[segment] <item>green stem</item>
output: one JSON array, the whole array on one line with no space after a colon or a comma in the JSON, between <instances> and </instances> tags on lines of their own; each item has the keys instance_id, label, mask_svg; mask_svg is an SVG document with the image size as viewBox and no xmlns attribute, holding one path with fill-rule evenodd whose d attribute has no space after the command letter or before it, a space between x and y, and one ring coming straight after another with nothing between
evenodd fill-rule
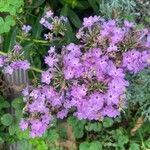
<instances>
[{"instance_id":1,"label":"green stem","mask_svg":"<svg viewBox=\"0 0 150 150\"><path fill-rule=\"evenodd\" d=\"M37 72L42 73L43 71L43 70L33 67L30 68L30 69Z\"/></svg>"},{"instance_id":2,"label":"green stem","mask_svg":"<svg viewBox=\"0 0 150 150\"><path fill-rule=\"evenodd\" d=\"M17 38L21 40L31 41L35 43L47 44L51 44L49 43L51 42L42 40L32 39L20 36L17 35Z\"/></svg>"},{"instance_id":3,"label":"green stem","mask_svg":"<svg viewBox=\"0 0 150 150\"><path fill-rule=\"evenodd\" d=\"M0 55L7 56L7 53L0 51Z\"/></svg>"},{"instance_id":4,"label":"green stem","mask_svg":"<svg viewBox=\"0 0 150 150\"><path fill-rule=\"evenodd\" d=\"M146 149L143 138L141 131L141 129L138 130L138 131L141 141L142 146L144 149L145 150Z\"/></svg>"}]
</instances>

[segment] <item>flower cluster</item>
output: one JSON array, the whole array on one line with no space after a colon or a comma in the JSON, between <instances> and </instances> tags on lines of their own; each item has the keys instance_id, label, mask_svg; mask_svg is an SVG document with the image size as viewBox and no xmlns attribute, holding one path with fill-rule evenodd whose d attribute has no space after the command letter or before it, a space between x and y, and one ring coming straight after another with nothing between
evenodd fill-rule
<instances>
[{"instance_id":1,"label":"flower cluster","mask_svg":"<svg viewBox=\"0 0 150 150\"><path fill-rule=\"evenodd\" d=\"M131 22L125 21L123 25L119 25L115 20L110 20L106 21L98 16L91 17L87 18L84 18L83 24L76 36L79 41L79 44L70 43L70 44L62 48L61 54L56 53L55 47L51 47L45 59L48 69L42 73L41 78L42 85L33 88L29 87L23 91L24 97L26 104L24 111L27 117L20 122L20 126L23 130L30 127L31 135L32 137L41 136L52 122L52 118L56 117L62 119L68 115L69 113L75 116L79 119L96 120L101 120L105 117L115 117L119 115L125 104L125 99L126 97L125 92L130 83L126 80L125 76L127 72L133 73L137 73L150 65L150 32L146 29L140 29L136 28L136 24ZM53 14L50 10L41 21L43 25L53 31L53 24L49 24L45 19L54 19ZM3 62L3 58L0 59L1 65Z\"/></svg>"},{"instance_id":2,"label":"flower cluster","mask_svg":"<svg viewBox=\"0 0 150 150\"><path fill-rule=\"evenodd\" d=\"M11 74L9 75L13 74L14 70L22 69L23 70L28 70L30 68L30 64L27 60L23 60L22 58L22 54L21 51L22 47L18 44L16 44L13 49L11 54L10 52L8 55L9 56L4 56L0 55L0 67L4 70L2 71L6 74Z\"/></svg>"},{"instance_id":3,"label":"flower cluster","mask_svg":"<svg viewBox=\"0 0 150 150\"><path fill-rule=\"evenodd\" d=\"M58 35L60 36L64 36L64 33L66 29L65 25L67 21L68 21L66 17L62 16L61 17L55 16L53 16L53 12L50 10L48 11L47 11L45 15L41 18L40 23L41 24L46 28L49 30L48 34L44 34L45 40L55 40Z\"/></svg>"}]
</instances>

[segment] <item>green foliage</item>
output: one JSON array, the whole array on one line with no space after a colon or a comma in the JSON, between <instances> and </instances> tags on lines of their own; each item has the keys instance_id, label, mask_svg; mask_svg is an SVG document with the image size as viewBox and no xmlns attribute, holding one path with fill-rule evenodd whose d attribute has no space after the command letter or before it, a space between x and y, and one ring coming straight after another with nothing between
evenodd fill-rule
<instances>
[{"instance_id":1,"label":"green foliage","mask_svg":"<svg viewBox=\"0 0 150 150\"><path fill-rule=\"evenodd\" d=\"M90 143L88 142L84 142L80 144L79 149L80 150L102 150L102 145L99 141L95 141Z\"/></svg>"},{"instance_id":2,"label":"green foliage","mask_svg":"<svg viewBox=\"0 0 150 150\"><path fill-rule=\"evenodd\" d=\"M84 134L84 128L86 121L84 120L79 120L75 117L69 117L67 121L69 125L71 125L73 127L73 131L75 138L78 138L76 139L81 138L82 138Z\"/></svg>"},{"instance_id":3,"label":"green foliage","mask_svg":"<svg viewBox=\"0 0 150 150\"><path fill-rule=\"evenodd\" d=\"M107 1L103 0L100 0L99 5L99 9L100 13L106 17L107 18L111 18L115 17L116 18L121 17L125 14L126 15L132 15L132 12L135 10L136 4L134 0L111 0Z\"/></svg>"},{"instance_id":4,"label":"green foliage","mask_svg":"<svg viewBox=\"0 0 150 150\"><path fill-rule=\"evenodd\" d=\"M104 118L103 122L103 126L106 128L111 127L113 124L113 120L110 118Z\"/></svg>"},{"instance_id":5,"label":"green foliage","mask_svg":"<svg viewBox=\"0 0 150 150\"><path fill-rule=\"evenodd\" d=\"M15 20L16 20L15 18L17 13L19 13L23 10L21 10L21 6L23 6L24 2L23 0L1 0L0 3L0 13L3 14L4 17L0 17L0 26L1 26L0 30L0 34L7 32L10 30L11 26L14 26L15 24Z\"/></svg>"},{"instance_id":6,"label":"green foliage","mask_svg":"<svg viewBox=\"0 0 150 150\"><path fill-rule=\"evenodd\" d=\"M1 123L6 126L8 126L12 124L13 118L11 114L7 113L8 114L4 114L1 118Z\"/></svg>"},{"instance_id":7,"label":"green foliage","mask_svg":"<svg viewBox=\"0 0 150 150\"><path fill-rule=\"evenodd\" d=\"M93 122L95 123L88 122L86 126L85 125L85 129L88 131L91 131L98 132L102 130L102 126L100 122Z\"/></svg>"},{"instance_id":8,"label":"green foliage","mask_svg":"<svg viewBox=\"0 0 150 150\"><path fill-rule=\"evenodd\" d=\"M129 107L130 105L132 110L134 105L134 109L138 112L136 113L141 116L141 115L144 116L145 120L149 120L150 122L150 77L149 79L150 73L150 69L148 69L150 68L146 69L137 75L135 76L131 76L129 77L130 81L130 87L128 89L127 95L127 99L129 103Z\"/></svg>"},{"instance_id":9,"label":"green foliage","mask_svg":"<svg viewBox=\"0 0 150 150\"><path fill-rule=\"evenodd\" d=\"M130 146L129 150L140 150L140 146L136 143L131 143Z\"/></svg>"}]
</instances>

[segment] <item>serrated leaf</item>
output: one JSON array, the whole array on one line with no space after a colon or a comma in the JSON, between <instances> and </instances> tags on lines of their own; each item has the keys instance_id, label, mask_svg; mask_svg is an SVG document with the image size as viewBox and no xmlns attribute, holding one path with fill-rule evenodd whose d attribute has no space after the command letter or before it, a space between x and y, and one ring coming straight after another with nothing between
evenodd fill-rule
<instances>
[{"instance_id":1,"label":"serrated leaf","mask_svg":"<svg viewBox=\"0 0 150 150\"><path fill-rule=\"evenodd\" d=\"M57 130L53 129L51 130L49 130L47 137L51 142L54 142L58 140L59 136L57 132Z\"/></svg>"},{"instance_id":2,"label":"serrated leaf","mask_svg":"<svg viewBox=\"0 0 150 150\"><path fill-rule=\"evenodd\" d=\"M15 21L13 17L9 15L9 17L8 15L5 19L6 24L10 26L14 26L15 25Z\"/></svg>"},{"instance_id":3,"label":"serrated leaf","mask_svg":"<svg viewBox=\"0 0 150 150\"><path fill-rule=\"evenodd\" d=\"M14 135L17 129L16 124L12 124L11 126L10 124L8 131L9 129L9 134L12 135Z\"/></svg>"},{"instance_id":4,"label":"serrated leaf","mask_svg":"<svg viewBox=\"0 0 150 150\"><path fill-rule=\"evenodd\" d=\"M101 131L102 127L101 123L97 122L93 123L89 122L88 125L85 126L86 130L89 131L93 131L97 132Z\"/></svg>"},{"instance_id":5,"label":"serrated leaf","mask_svg":"<svg viewBox=\"0 0 150 150\"><path fill-rule=\"evenodd\" d=\"M88 142L84 142L80 144L79 149L80 150L89 150L90 143Z\"/></svg>"},{"instance_id":6,"label":"serrated leaf","mask_svg":"<svg viewBox=\"0 0 150 150\"><path fill-rule=\"evenodd\" d=\"M130 146L129 150L140 150L140 146L136 143L131 143Z\"/></svg>"},{"instance_id":7,"label":"serrated leaf","mask_svg":"<svg viewBox=\"0 0 150 150\"><path fill-rule=\"evenodd\" d=\"M150 137L149 139L145 141L145 143L148 149L149 147L150 149Z\"/></svg>"},{"instance_id":8,"label":"serrated leaf","mask_svg":"<svg viewBox=\"0 0 150 150\"><path fill-rule=\"evenodd\" d=\"M11 106L12 104L12 107L18 110L22 110L24 106L23 102L22 97L19 97L13 100Z\"/></svg>"},{"instance_id":9,"label":"serrated leaf","mask_svg":"<svg viewBox=\"0 0 150 150\"><path fill-rule=\"evenodd\" d=\"M95 141L91 143L90 144L89 150L102 150L102 145L99 141Z\"/></svg>"},{"instance_id":10,"label":"serrated leaf","mask_svg":"<svg viewBox=\"0 0 150 150\"><path fill-rule=\"evenodd\" d=\"M0 110L5 108L9 108L10 106L9 102L7 101L2 101L0 105Z\"/></svg>"},{"instance_id":11,"label":"serrated leaf","mask_svg":"<svg viewBox=\"0 0 150 150\"><path fill-rule=\"evenodd\" d=\"M13 118L11 114L7 113L8 114L4 114L1 118L1 123L6 126L8 126L12 124L13 120Z\"/></svg>"},{"instance_id":12,"label":"serrated leaf","mask_svg":"<svg viewBox=\"0 0 150 150\"><path fill-rule=\"evenodd\" d=\"M112 126L114 122L112 119L107 117L107 119L106 117L103 121L103 126L107 128Z\"/></svg>"},{"instance_id":13,"label":"serrated leaf","mask_svg":"<svg viewBox=\"0 0 150 150\"><path fill-rule=\"evenodd\" d=\"M35 150L31 144L30 144L28 140L20 140L22 141L17 141L17 144L19 148L19 150Z\"/></svg>"}]
</instances>

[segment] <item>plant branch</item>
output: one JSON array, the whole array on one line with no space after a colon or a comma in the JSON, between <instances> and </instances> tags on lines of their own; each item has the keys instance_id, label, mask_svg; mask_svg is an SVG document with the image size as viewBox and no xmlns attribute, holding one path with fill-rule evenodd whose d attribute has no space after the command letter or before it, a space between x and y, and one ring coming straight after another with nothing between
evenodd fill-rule
<instances>
[{"instance_id":1,"label":"plant branch","mask_svg":"<svg viewBox=\"0 0 150 150\"><path fill-rule=\"evenodd\" d=\"M40 73L44 72L43 71L43 70L33 67L32 67L29 69ZM4 52L0 51L0 55L7 56L8 54Z\"/></svg>"}]
</instances>

